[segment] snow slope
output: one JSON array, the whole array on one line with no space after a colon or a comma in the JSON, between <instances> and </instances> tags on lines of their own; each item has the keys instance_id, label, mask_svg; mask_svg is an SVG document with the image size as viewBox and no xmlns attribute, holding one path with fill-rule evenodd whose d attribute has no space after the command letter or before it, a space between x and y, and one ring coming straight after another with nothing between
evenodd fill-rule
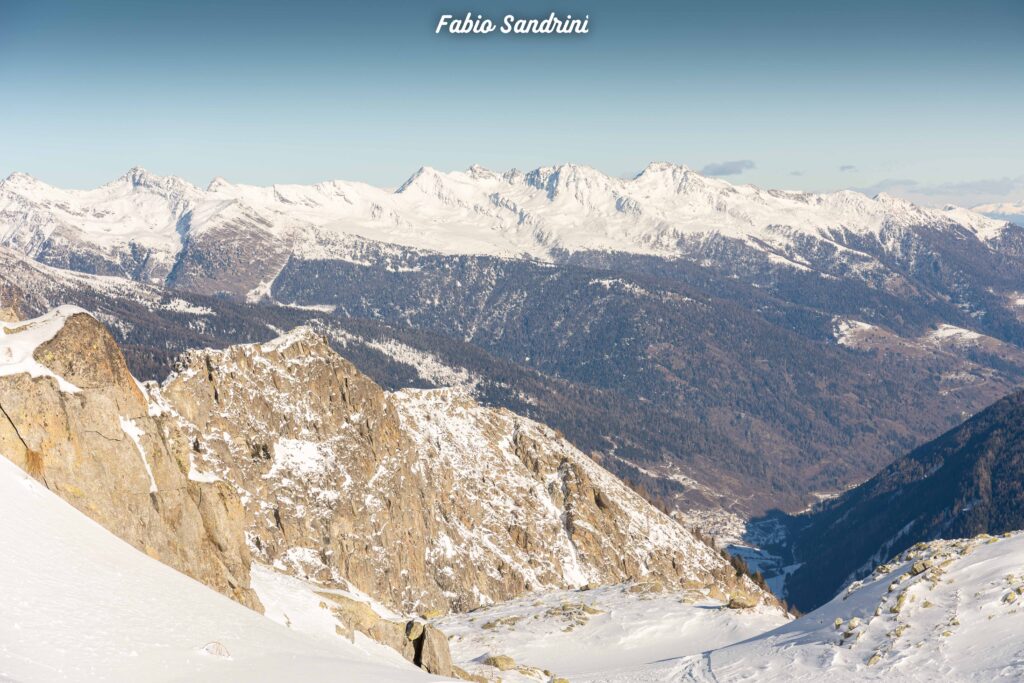
<instances>
[{"instance_id":1,"label":"snow slope","mask_svg":"<svg viewBox=\"0 0 1024 683\"><path fill-rule=\"evenodd\" d=\"M508 655L520 665L548 670L573 681L600 680L610 671L700 652L738 642L787 623L790 618L780 608L763 605L753 609L733 610L699 592L644 592L639 584L604 587L587 591L557 591L533 595L469 613L452 615L436 622L449 636L453 659L462 669L479 674L495 673L494 669L481 663L488 655ZM528 676L502 673L502 680L509 682L537 680Z\"/></svg>"},{"instance_id":2,"label":"snow slope","mask_svg":"<svg viewBox=\"0 0 1024 683\"><path fill-rule=\"evenodd\" d=\"M437 624L451 635L452 655L464 669L483 674L498 672L482 663L488 655L510 655L519 665L549 669L574 681L616 683L769 681L965 681L1022 680L1024 669L1024 531L997 538L985 535L970 539L936 541L918 545L879 568L868 578L854 583L829 603L798 620L788 620L779 612L762 606L754 610L728 610L715 601L673 593L635 593L616 586L586 592L562 591L535 596L440 620ZM526 670L500 673L503 680L514 683L538 680Z\"/></svg>"},{"instance_id":3,"label":"snow slope","mask_svg":"<svg viewBox=\"0 0 1024 683\"><path fill-rule=\"evenodd\" d=\"M77 393L81 390L35 360L34 355L38 348L55 337L63 328L66 320L71 316L86 311L74 306L61 306L37 318L25 321L5 323L0 319L0 377L25 373L33 377L52 377L63 392Z\"/></svg>"},{"instance_id":4,"label":"snow slope","mask_svg":"<svg viewBox=\"0 0 1024 683\"><path fill-rule=\"evenodd\" d=\"M156 253L156 260L167 264L181 248L183 239L224 231L251 230L285 240L307 257L349 251L344 238L352 236L444 253L550 257L558 251L598 250L667 255L679 254L682 239L718 233L757 245L789 241L795 233L826 237L832 230L877 235L885 228L933 227L965 230L984 240L999 235L1006 223L960 208L926 209L884 194L871 198L849 190L825 194L763 189L703 176L681 165L653 163L631 180L612 177L591 168L572 164L500 173L475 166L464 172L445 173L424 166L395 191L355 182L331 181L310 185L246 186L217 178L204 191L179 178L155 176L138 167L99 189L84 191L57 189L19 172L0 182L0 243L32 255L56 232L66 239L77 239L109 252L135 244Z\"/></svg>"},{"instance_id":5,"label":"snow slope","mask_svg":"<svg viewBox=\"0 0 1024 683\"><path fill-rule=\"evenodd\" d=\"M297 633L239 605L130 547L59 499L4 458L0 457L0 544L3 549L0 582L0 680L26 681L340 681L406 681L436 680L374 648ZM290 601L293 592L268 590L266 577L257 573L271 606Z\"/></svg>"},{"instance_id":6,"label":"snow slope","mask_svg":"<svg viewBox=\"0 0 1024 683\"><path fill-rule=\"evenodd\" d=\"M1024 670L1024 532L997 538L984 535L972 539L936 541L916 546L888 564L882 565L869 578L851 584L846 591L814 612L764 635L706 653L622 671L598 679L633 683L668 680L679 681L863 681L867 680L936 681L965 681L1022 680Z\"/></svg>"}]
</instances>

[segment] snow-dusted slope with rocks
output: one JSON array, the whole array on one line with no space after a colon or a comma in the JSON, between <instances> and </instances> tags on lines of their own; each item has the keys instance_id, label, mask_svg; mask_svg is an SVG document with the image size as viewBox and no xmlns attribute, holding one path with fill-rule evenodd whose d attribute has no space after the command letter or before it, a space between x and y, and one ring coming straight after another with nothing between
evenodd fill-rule
<instances>
[{"instance_id":1,"label":"snow-dusted slope with rocks","mask_svg":"<svg viewBox=\"0 0 1024 683\"><path fill-rule=\"evenodd\" d=\"M326 584L350 585L404 612L425 612L469 609L537 590L648 579L675 586L703 589L715 597L740 596L755 602L767 598L745 577L739 577L720 556L589 459L550 428L503 410L482 407L461 389L385 392L330 349L325 339L304 327L267 343L188 353L161 388L149 387L163 414L174 416L193 437L194 478L220 478L234 485L246 506L250 547L256 559Z\"/></svg>"},{"instance_id":2,"label":"snow-dusted slope with rocks","mask_svg":"<svg viewBox=\"0 0 1024 683\"><path fill-rule=\"evenodd\" d=\"M1024 613L1019 606L1024 599L1024 534L1017 533L1003 537L982 536L967 540L936 541L916 546L878 569L869 578L855 583L826 605L789 624L767 634L693 658L673 661L606 679L628 682L675 680L690 681L792 681L805 680L856 681L873 680L936 681L968 681L1019 680L1024 674L1024 655L1020 646L1024 635Z\"/></svg>"},{"instance_id":3,"label":"snow-dusted slope with rocks","mask_svg":"<svg viewBox=\"0 0 1024 683\"><path fill-rule=\"evenodd\" d=\"M587 592L556 592L537 599L514 601L466 615L455 615L438 621L451 635L452 655L470 671L516 683L540 680L532 670L549 669L576 682L611 683L790 681L968 681L1019 680L1024 674L1021 640L1024 635L1024 533L922 543L877 568L869 578L851 584L828 604L796 620L766 608L730 610L713 601L670 593L635 594L613 587ZM500 672L484 663L498 655L509 656L507 671Z\"/></svg>"},{"instance_id":4,"label":"snow-dusted slope with rocks","mask_svg":"<svg viewBox=\"0 0 1024 683\"><path fill-rule=\"evenodd\" d=\"M735 609L695 591L661 591L634 584L603 587L587 591L554 591L513 600L473 612L448 616L435 622L449 637L453 659L466 671L480 676L500 676L504 683L547 683L548 678L536 673L549 671L572 682L614 680L615 671L688 655L693 655L748 639L788 623L792 618L777 606L762 605L755 608ZM490 656L510 656L516 667L502 672L483 662Z\"/></svg>"},{"instance_id":5,"label":"snow-dusted slope with rocks","mask_svg":"<svg viewBox=\"0 0 1024 683\"><path fill-rule=\"evenodd\" d=\"M204 190L176 177L159 177L137 167L98 190L61 190L18 172L0 183L0 243L28 254L83 267L101 257L140 277L166 278L180 251L191 241L257 236L274 250L295 251L305 256L343 255L351 251L346 235L449 254L527 255L547 260L559 251L595 250L672 256L681 253L681 242L695 236L717 234L767 249L769 243L790 243L796 234L831 240L832 232L877 236L884 230L923 226L967 232L983 240L1000 235L1006 223L958 208L926 209L886 195L871 198L849 190L826 194L762 189L702 176L684 166L654 162L634 178L622 180L576 164L500 173L475 166L464 172L443 172L423 167L395 191L355 182L332 181L311 185L245 186L217 178Z\"/></svg>"},{"instance_id":6,"label":"snow-dusted slope with rocks","mask_svg":"<svg viewBox=\"0 0 1024 683\"><path fill-rule=\"evenodd\" d=\"M91 521L8 461L0 456L0 546L4 551L0 570L0 680L29 682L70 681L335 681L340 679L400 683L435 680L381 647L365 642L354 644L342 638L317 638L271 621L141 553ZM281 577L261 576L261 586L276 607L294 608L294 592Z\"/></svg>"}]
</instances>

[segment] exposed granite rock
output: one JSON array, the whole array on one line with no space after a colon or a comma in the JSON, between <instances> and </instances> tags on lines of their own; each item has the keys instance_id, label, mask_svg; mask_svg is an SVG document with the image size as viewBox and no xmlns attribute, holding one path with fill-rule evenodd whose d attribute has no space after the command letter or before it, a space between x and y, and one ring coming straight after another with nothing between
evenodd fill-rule
<instances>
[{"instance_id":1,"label":"exposed granite rock","mask_svg":"<svg viewBox=\"0 0 1024 683\"><path fill-rule=\"evenodd\" d=\"M429 673L440 676L449 677L454 674L448 641L444 633L437 628L427 624L414 643L416 654L413 660L415 664Z\"/></svg>"},{"instance_id":2,"label":"exposed granite rock","mask_svg":"<svg viewBox=\"0 0 1024 683\"><path fill-rule=\"evenodd\" d=\"M0 376L0 452L88 516L140 550L256 610L263 609L249 585L250 555L244 541L244 510L233 488L222 482L200 482L189 479L191 443L170 419L152 415L147 396L130 374L120 350L104 326L85 313L69 311L55 335L35 346L33 359L56 376L33 377L26 373ZM0 330L11 341L38 333L38 322L29 321ZM71 384L72 391L56 379Z\"/></svg>"},{"instance_id":3,"label":"exposed granite rock","mask_svg":"<svg viewBox=\"0 0 1024 683\"><path fill-rule=\"evenodd\" d=\"M758 604L755 599L751 599L741 596L733 596L726 605L730 609L749 609L754 607Z\"/></svg>"},{"instance_id":4,"label":"exposed granite rock","mask_svg":"<svg viewBox=\"0 0 1024 683\"><path fill-rule=\"evenodd\" d=\"M22 318L13 306L6 306L0 303L0 321L5 321L9 322L14 321L18 321Z\"/></svg>"},{"instance_id":5,"label":"exposed granite rock","mask_svg":"<svg viewBox=\"0 0 1024 683\"><path fill-rule=\"evenodd\" d=\"M514 660L510 657L506 655L488 655L483 661L484 664L496 668L501 671L506 671L514 669L516 665Z\"/></svg>"},{"instance_id":6,"label":"exposed granite rock","mask_svg":"<svg viewBox=\"0 0 1024 683\"><path fill-rule=\"evenodd\" d=\"M56 332L37 342L32 358L48 375L0 372L0 451L85 513L136 547L252 608L262 608L249 586L250 549L265 563L326 585L352 586L403 613L433 614L469 609L539 589L591 586L628 581L693 589L755 603L767 596L684 528L649 505L551 429L505 410L486 409L460 390L386 392L331 350L325 340L304 327L266 344L187 353L163 387L138 385L108 331L89 315L66 311ZM430 670L450 672L437 630L427 625L410 640L405 625L354 612L344 623L391 646ZM0 327L4 335L37 334L39 325L30 321Z\"/></svg>"},{"instance_id":7,"label":"exposed granite rock","mask_svg":"<svg viewBox=\"0 0 1024 683\"><path fill-rule=\"evenodd\" d=\"M417 620L411 620L405 623L382 617L368 603L330 592L324 592L320 594L330 602L329 609L343 626L337 633L353 640L355 632L359 632L395 650L408 660L428 672L440 676L451 677L454 673L447 637L437 628Z\"/></svg>"},{"instance_id":8,"label":"exposed granite rock","mask_svg":"<svg viewBox=\"0 0 1024 683\"><path fill-rule=\"evenodd\" d=\"M657 510L549 428L506 411L482 407L460 390L385 392L310 330L302 328L271 342L187 353L157 393L168 414L175 415L197 444L196 467L233 484L245 502L250 550L263 562L329 586L349 584L402 612L423 614L469 609L537 589L575 587L639 580L676 587L706 589L717 596L738 595L755 602L766 596L687 530Z\"/></svg>"}]
</instances>

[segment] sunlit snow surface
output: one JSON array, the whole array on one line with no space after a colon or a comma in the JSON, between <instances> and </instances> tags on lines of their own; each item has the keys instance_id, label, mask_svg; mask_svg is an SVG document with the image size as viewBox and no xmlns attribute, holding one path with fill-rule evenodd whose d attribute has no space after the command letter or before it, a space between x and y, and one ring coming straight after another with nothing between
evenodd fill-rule
<instances>
[{"instance_id":1,"label":"sunlit snow surface","mask_svg":"<svg viewBox=\"0 0 1024 683\"><path fill-rule=\"evenodd\" d=\"M909 552L863 581L855 583L829 603L802 618L764 635L701 655L652 664L599 680L613 680L629 683L656 681L970 681L1021 680L1024 676L1024 594L1024 534L1018 533L1006 538L982 537L964 541L937 541Z\"/></svg>"},{"instance_id":2,"label":"sunlit snow surface","mask_svg":"<svg viewBox=\"0 0 1024 683\"><path fill-rule=\"evenodd\" d=\"M871 577L851 585L831 602L800 619L789 621L772 609L730 610L711 600L681 601L679 593L632 594L619 587L549 593L438 621L450 635L454 658L466 669L482 673L489 669L481 663L487 655L508 654L519 664L548 669L575 682L646 683L669 681L986 681L1024 680L1024 532L1008 536L934 542L916 547L877 570ZM577 604L601 610L573 623ZM502 673L502 679L511 683L537 679L518 673Z\"/></svg>"},{"instance_id":3,"label":"sunlit snow surface","mask_svg":"<svg viewBox=\"0 0 1024 683\"><path fill-rule=\"evenodd\" d=\"M632 179L616 178L577 164L498 173L476 166L464 172L447 173L423 167L396 191L356 182L329 181L311 185L246 186L216 178L205 191L179 178L157 176L138 168L95 190L62 190L20 173L0 182L0 243L30 254L54 235L73 236L108 252L133 243L151 250L158 261L171 265L185 238L240 225L258 225L270 235L291 241L296 252L309 257L356 258L357 251L346 248L345 239L350 236L444 253L530 256L548 260L556 250L603 250L676 256L684 238L717 234L742 240L786 266L802 269L807 266L774 252L800 233L831 241L831 230L877 235L887 228L909 228L922 225L968 232L985 241L1001 234L1007 223L962 208L926 209L884 194L872 198L852 191L819 194L732 184L722 179L705 177L677 164L653 163Z\"/></svg>"},{"instance_id":4,"label":"sunlit snow surface","mask_svg":"<svg viewBox=\"0 0 1024 683\"><path fill-rule=\"evenodd\" d=\"M619 680L620 671L701 652L749 638L788 622L789 617L776 607L761 606L747 610L732 610L717 601L693 593L673 592L631 592L628 586L613 586L584 591L556 591L526 597L481 610L442 618L436 624L449 635L454 661L468 671L484 674L495 670L480 663L488 655L509 655L519 664L546 670L575 682ZM506 683L537 680L526 675L504 672L500 675Z\"/></svg>"},{"instance_id":5,"label":"sunlit snow surface","mask_svg":"<svg viewBox=\"0 0 1024 683\"><path fill-rule=\"evenodd\" d=\"M238 604L133 549L55 496L4 458L0 457L0 654L0 678L23 683L49 681L363 681L402 682L433 679L385 652L337 637L332 640L289 629ZM277 585L272 578L260 584L275 610L295 596L292 584ZM230 656L209 655L203 648L219 642Z\"/></svg>"}]
</instances>

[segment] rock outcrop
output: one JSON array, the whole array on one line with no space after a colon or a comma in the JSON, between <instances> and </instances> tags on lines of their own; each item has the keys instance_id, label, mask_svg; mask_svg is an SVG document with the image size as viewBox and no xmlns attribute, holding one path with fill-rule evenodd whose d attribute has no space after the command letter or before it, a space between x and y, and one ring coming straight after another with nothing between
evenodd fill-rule
<instances>
[{"instance_id":1,"label":"rock outcrop","mask_svg":"<svg viewBox=\"0 0 1024 683\"><path fill-rule=\"evenodd\" d=\"M34 320L0 323L0 452L88 516L140 550L256 610L263 609L249 585L250 556L243 534L244 510L233 488L221 481L198 481L189 477L191 444L174 422L151 411L147 395L130 374L120 350L104 326L80 309L64 307Z\"/></svg>"},{"instance_id":2,"label":"rock outcrop","mask_svg":"<svg viewBox=\"0 0 1024 683\"><path fill-rule=\"evenodd\" d=\"M304 327L268 343L189 352L163 385L136 383L112 337L100 323L79 309L65 306L37 319L0 324L0 452L99 523L139 549L252 608L262 609L249 584L250 557L327 587L354 587L402 613L429 616L472 608L546 588L573 588L631 581L703 591L719 599L736 597L752 604L769 597L684 528L654 508L551 429L510 412L483 407L460 389L385 391L333 351L324 338ZM441 635L431 625L409 637L404 622L363 624L356 613L343 622L397 649L426 670L446 673L450 667Z\"/></svg>"},{"instance_id":3,"label":"rock outcrop","mask_svg":"<svg viewBox=\"0 0 1024 683\"><path fill-rule=\"evenodd\" d=\"M395 650L412 663L430 673L446 677L460 677L453 666L447 638L438 628L415 619L403 622L383 617L367 603L338 593L322 592L321 596L327 600L320 605L330 610L342 626L336 627L339 635L354 640L355 633L359 632Z\"/></svg>"},{"instance_id":4,"label":"rock outcrop","mask_svg":"<svg viewBox=\"0 0 1024 683\"><path fill-rule=\"evenodd\" d=\"M269 343L187 353L162 388L150 387L167 416L173 416L194 441L196 466L204 477L220 478L235 487L246 507L248 540L256 559L329 586L350 584L397 610L428 615L470 609L535 590L647 580L670 586L706 589L717 597L738 595L755 603L766 595L685 529L657 510L549 428L506 411L482 407L460 389L386 392L331 350L324 338L302 327Z\"/></svg>"}]
</instances>

